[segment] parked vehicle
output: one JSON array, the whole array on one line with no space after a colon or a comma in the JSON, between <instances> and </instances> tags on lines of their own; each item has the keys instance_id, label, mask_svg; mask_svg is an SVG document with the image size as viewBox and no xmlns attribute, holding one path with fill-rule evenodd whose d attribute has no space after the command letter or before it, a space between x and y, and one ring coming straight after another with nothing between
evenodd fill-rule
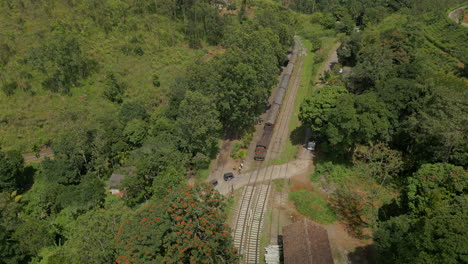
<instances>
[{"instance_id":1,"label":"parked vehicle","mask_svg":"<svg viewBox=\"0 0 468 264\"><path fill-rule=\"evenodd\" d=\"M307 143L307 146L306 146L309 151L314 151L316 146L316 142L311 140Z\"/></svg>"},{"instance_id":2,"label":"parked vehicle","mask_svg":"<svg viewBox=\"0 0 468 264\"><path fill-rule=\"evenodd\" d=\"M233 179L234 178L234 174L232 172L228 172L226 173L225 173L223 177L225 181L228 181Z\"/></svg>"},{"instance_id":3,"label":"parked vehicle","mask_svg":"<svg viewBox=\"0 0 468 264\"><path fill-rule=\"evenodd\" d=\"M209 183L210 185L217 186L218 184L218 180L214 179L215 180L211 180Z\"/></svg>"}]
</instances>

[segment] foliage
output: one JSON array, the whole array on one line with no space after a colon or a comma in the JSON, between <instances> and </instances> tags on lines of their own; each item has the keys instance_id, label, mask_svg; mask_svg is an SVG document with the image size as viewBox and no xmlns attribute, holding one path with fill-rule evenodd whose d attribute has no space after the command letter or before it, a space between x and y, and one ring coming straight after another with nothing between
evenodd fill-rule
<instances>
[{"instance_id":1,"label":"foliage","mask_svg":"<svg viewBox=\"0 0 468 264\"><path fill-rule=\"evenodd\" d=\"M140 146L147 135L147 124L143 120L137 119L132 119L132 120L128 122L124 129L123 134L128 142L130 144L134 146Z\"/></svg>"},{"instance_id":2,"label":"foliage","mask_svg":"<svg viewBox=\"0 0 468 264\"><path fill-rule=\"evenodd\" d=\"M169 167L164 171L163 171L154 179L152 184L153 192L153 197L162 199L168 194L168 190L170 190L182 185L186 181L186 176L182 170L171 167Z\"/></svg>"},{"instance_id":3,"label":"foliage","mask_svg":"<svg viewBox=\"0 0 468 264\"><path fill-rule=\"evenodd\" d=\"M364 227L371 227L375 225L379 217L379 208L386 204L389 204L395 196L392 189L389 189L375 183L374 179L368 178L364 175L360 175L358 171L353 171L351 176L345 179L340 187L333 196L331 200L332 205L340 219L344 220L353 235L362 236Z\"/></svg>"},{"instance_id":4,"label":"foliage","mask_svg":"<svg viewBox=\"0 0 468 264\"><path fill-rule=\"evenodd\" d=\"M52 145L54 152L57 157L52 160L48 158L42 163L43 174L48 182L54 183L65 184L63 185L78 184L80 181L82 176L88 172L87 165L89 159L91 159L90 147L91 143L91 138L87 137L89 135L83 135L79 133L68 133L70 134L65 134Z\"/></svg>"},{"instance_id":5,"label":"foliage","mask_svg":"<svg viewBox=\"0 0 468 264\"><path fill-rule=\"evenodd\" d=\"M278 36L270 29L261 27L257 29L255 25L246 25L231 34L231 38L227 40L230 48L226 52L223 57L218 60L216 66L217 78L216 82L217 86L210 89L216 89L217 107L220 114L220 119L226 129L243 130L255 123L256 116L263 112L268 94L275 83L274 76L278 75L278 67L282 62L279 57L285 54L280 55L282 50L280 45ZM256 43L256 45L251 45L251 43Z\"/></svg>"},{"instance_id":6,"label":"foliage","mask_svg":"<svg viewBox=\"0 0 468 264\"><path fill-rule=\"evenodd\" d=\"M413 263L416 255L419 263L425 263L430 260L439 263L457 263L466 261L466 251L462 245L466 242L466 222L467 204L466 189L468 185L468 173L462 168L450 164L438 163L422 165L408 180L408 184L404 190L404 195L401 199L403 214L381 222L375 230L374 238L376 242L376 246L381 256L385 256L382 263Z\"/></svg>"},{"instance_id":7,"label":"foliage","mask_svg":"<svg viewBox=\"0 0 468 264\"><path fill-rule=\"evenodd\" d=\"M310 97L305 98L300 108L299 119L303 124L309 125L312 129L313 133L318 133L327 125L328 121L329 115L332 109L335 108L338 100L342 95L347 93L347 91L344 87L338 86L325 86L320 89L314 91Z\"/></svg>"},{"instance_id":8,"label":"foliage","mask_svg":"<svg viewBox=\"0 0 468 264\"><path fill-rule=\"evenodd\" d=\"M352 171L353 165L349 160L347 156L345 157L342 155L335 155L337 151L330 150L326 146L322 147L323 155L318 156L316 162L316 168L314 172L311 176L311 181L318 182L322 178L328 183L340 185L344 184L346 178L350 176Z\"/></svg>"},{"instance_id":9,"label":"foliage","mask_svg":"<svg viewBox=\"0 0 468 264\"><path fill-rule=\"evenodd\" d=\"M0 141L6 150L17 148L24 152L32 148L37 155L43 147L52 147L51 157L24 172L20 153L10 164L0 159L1 176L8 182L0 191L27 190L23 195L0 200L0 232L3 261L14 263L109 263L116 259L116 249L112 239L128 209L123 203L135 207L148 200L163 201L169 191L185 184L188 173L206 168L218 151L217 144L223 132L236 136L250 130L266 106L269 92L276 83L277 76L292 42L297 22L293 12L274 4L265 4L255 9L255 16L243 6L245 13L241 23L235 18L223 15L217 2L202 0L193 1L87 0L78 2L45 0L40 3L25 1L14 3L0 1L0 27L4 37L0 41L0 77L2 89L8 96L0 97ZM191 248L195 263L209 254L215 257L210 262L223 263L238 262L227 228L223 225L222 206L213 200L212 208L197 200L190 200L199 206L185 216L203 225L203 229L197 235L201 242ZM161 232L164 243L170 243L164 253L176 259L180 249L171 242L186 243L178 240L181 236L167 211L177 199L185 195L185 191L172 191L161 214L167 217ZM121 185L124 196L119 203L105 202L107 176L120 167L128 168L129 173ZM35 173L31 188L23 179L23 175ZM211 241L205 236L218 232ZM217 193L206 199L220 199ZM202 222L205 218L210 221L209 227ZM217 49L216 56L207 51Z\"/></svg>"},{"instance_id":10,"label":"foliage","mask_svg":"<svg viewBox=\"0 0 468 264\"><path fill-rule=\"evenodd\" d=\"M451 204L445 202L443 206L439 207L429 215L418 219L407 215L396 217L382 223L375 232L374 239L376 242L376 249L381 257L380 262L386 263L462 263L467 261L466 243L468 243L467 238L468 233L466 228L468 203L466 197L460 197Z\"/></svg>"},{"instance_id":11,"label":"foliage","mask_svg":"<svg viewBox=\"0 0 468 264\"><path fill-rule=\"evenodd\" d=\"M445 201L449 201L460 195L466 194L468 187L468 172L461 167L455 166L450 164L438 163L436 164L428 164L422 165L418 171L414 173L412 177L408 178L407 192L408 206L410 211L419 215L429 215L434 210L443 205Z\"/></svg>"},{"instance_id":12,"label":"foliage","mask_svg":"<svg viewBox=\"0 0 468 264\"><path fill-rule=\"evenodd\" d=\"M352 147L357 143L366 144L379 140L388 141L390 136L390 131L389 114L384 103L378 100L375 94L371 93L367 93L362 95L344 95L338 100L336 108L330 111L329 118L327 126L323 129L328 141L333 145L340 145L346 147Z\"/></svg>"},{"instance_id":13,"label":"foliage","mask_svg":"<svg viewBox=\"0 0 468 264\"><path fill-rule=\"evenodd\" d=\"M127 220L117 233L116 240L120 255L116 259L117 263L127 262L132 263L180 263L233 263L237 261L236 251L233 247L233 243L229 233L229 228L224 224L225 216L223 212L224 202L220 194L207 185L199 185L177 188L171 191L164 202L148 204Z\"/></svg>"},{"instance_id":14,"label":"foliage","mask_svg":"<svg viewBox=\"0 0 468 264\"><path fill-rule=\"evenodd\" d=\"M14 232L20 224L18 217L21 210L21 196L14 192L11 193L3 192L0 195L0 254L2 263L16 263L24 261L27 257L26 252L21 248L21 244L16 240L12 238Z\"/></svg>"},{"instance_id":15,"label":"foliage","mask_svg":"<svg viewBox=\"0 0 468 264\"><path fill-rule=\"evenodd\" d=\"M96 66L96 62L84 54L78 39L68 32L57 32L47 43L37 48L31 50L30 54L25 61L26 65L31 65L36 72L45 73L45 77L42 83L43 88L55 92L66 94L71 93L71 87L78 85L80 80L89 76L94 70Z\"/></svg>"},{"instance_id":16,"label":"foliage","mask_svg":"<svg viewBox=\"0 0 468 264\"><path fill-rule=\"evenodd\" d=\"M381 185L385 185L384 184L386 180L391 181L395 178L402 169L403 162L402 160L401 153L395 150L393 150L381 143L378 143L368 148L361 148L356 150L353 154L353 161L355 168L369 178L372 178Z\"/></svg>"},{"instance_id":17,"label":"foliage","mask_svg":"<svg viewBox=\"0 0 468 264\"><path fill-rule=\"evenodd\" d=\"M21 245L22 250L28 254L33 256L39 253L41 249L54 243L54 235L51 231L49 226L47 222L43 220L40 220L30 217L23 219L24 222L20 225L18 227L12 237L15 240Z\"/></svg>"},{"instance_id":18,"label":"foliage","mask_svg":"<svg viewBox=\"0 0 468 264\"><path fill-rule=\"evenodd\" d=\"M282 192L286 187L287 189L288 183L289 182L285 179L277 179L273 180L273 182L275 187L275 191L280 192Z\"/></svg>"},{"instance_id":19,"label":"foliage","mask_svg":"<svg viewBox=\"0 0 468 264\"><path fill-rule=\"evenodd\" d=\"M18 190L22 183L24 183L23 177L24 167L24 160L21 154L17 151L12 151L4 152L0 150L0 192L10 192Z\"/></svg>"},{"instance_id":20,"label":"foliage","mask_svg":"<svg viewBox=\"0 0 468 264\"><path fill-rule=\"evenodd\" d=\"M123 124L127 123L134 119L142 120L146 120L148 118L148 114L145 108L140 104L136 102L131 102L127 103L124 103L121 107L119 113L119 118Z\"/></svg>"},{"instance_id":21,"label":"foliage","mask_svg":"<svg viewBox=\"0 0 468 264\"><path fill-rule=\"evenodd\" d=\"M241 159L241 160L245 159L247 154L247 150L248 146L247 146L241 142L236 142L233 147L231 151L230 156L234 159Z\"/></svg>"},{"instance_id":22,"label":"foliage","mask_svg":"<svg viewBox=\"0 0 468 264\"><path fill-rule=\"evenodd\" d=\"M86 213L77 218L76 222L70 224L66 231L67 240L63 246L56 249L55 255L64 255L69 263L85 263L89 262L96 263L110 263L114 261L117 256L114 239L118 232L121 225L131 212L121 201L109 197L106 202L103 208L97 208Z\"/></svg>"},{"instance_id":23,"label":"foliage","mask_svg":"<svg viewBox=\"0 0 468 264\"><path fill-rule=\"evenodd\" d=\"M468 161L466 156L467 146L467 129L465 125L467 121L465 113L468 108L465 98L464 90L467 84L462 84L463 80L458 80L452 76L437 76L432 80L436 83L427 84L426 89L430 89L431 94L427 96L419 109L410 115L405 123L409 135L412 140L411 144L415 147L414 154L419 156L421 160L436 162L451 162L457 165L465 166Z\"/></svg>"},{"instance_id":24,"label":"foliage","mask_svg":"<svg viewBox=\"0 0 468 264\"><path fill-rule=\"evenodd\" d=\"M112 102L119 103L123 103L124 93L126 89L126 84L122 82L117 80L116 76L112 73L110 73L107 78L106 87L104 94L105 97Z\"/></svg>"},{"instance_id":25,"label":"foliage","mask_svg":"<svg viewBox=\"0 0 468 264\"><path fill-rule=\"evenodd\" d=\"M179 116L177 117L175 125L180 138L181 138L181 147L184 151L193 155L197 153L201 153L207 156L211 156L216 153L217 141L221 134L221 130L222 126L219 120L219 112L217 111L212 99L198 92L193 92L189 91L185 94L185 98L181 102L179 108Z\"/></svg>"},{"instance_id":26,"label":"foliage","mask_svg":"<svg viewBox=\"0 0 468 264\"><path fill-rule=\"evenodd\" d=\"M22 262L25 258L25 254L21 251L20 246L17 241L11 239L10 234L3 226L0 226L0 251L1 263L9 264L10 263L18 263Z\"/></svg>"},{"instance_id":27,"label":"foliage","mask_svg":"<svg viewBox=\"0 0 468 264\"><path fill-rule=\"evenodd\" d=\"M291 192L289 195L289 199L293 201L299 213L319 223L324 224L328 224L332 223L336 220L336 216L334 211L332 207L321 197L309 191L303 190L295 192Z\"/></svg>"},{"instance_id":28,"label":"foliage","mask_svg":"<svg viewBox=\"0 0 468 264\"><path fill-rule=\"evenodd\" d=\"M150 199L155 191L158 197L163 197L164 191L173 186L176 186L182 182L184 173L189 163L189 157L185 154L177 149L178 143L178 138L174 135L165 133L161 133L156 137L149 138L141 148L133 154L132 159L136 165L136 173L128 176L122 182L122 187L126 194L124 198L129 206L133 206Z\"/></svg>"}]
</instances>

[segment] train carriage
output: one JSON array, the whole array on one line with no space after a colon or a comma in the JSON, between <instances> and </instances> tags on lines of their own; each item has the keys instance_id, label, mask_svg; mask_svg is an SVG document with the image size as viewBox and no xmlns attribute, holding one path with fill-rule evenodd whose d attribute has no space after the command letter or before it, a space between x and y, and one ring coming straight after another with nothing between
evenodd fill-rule
<instances>
[{"instance_id":1,"label":"train carriage","mask_svg":"<svg viewBox=\"0 0 468 264\"><path fill-rule=\"evenodd\" d=\"M293 70L295 62L297 58L297 50L296 46L292 54L288 55L289 60L282 78L281 82L274 99L269 111L267 119L264 126L264 132L260 140L256 146L254 160L264 160L266 156L267 150L271 140L275 123L280 111L281 106L283 102L286 92Z\"/></svg>"}]
</instances>

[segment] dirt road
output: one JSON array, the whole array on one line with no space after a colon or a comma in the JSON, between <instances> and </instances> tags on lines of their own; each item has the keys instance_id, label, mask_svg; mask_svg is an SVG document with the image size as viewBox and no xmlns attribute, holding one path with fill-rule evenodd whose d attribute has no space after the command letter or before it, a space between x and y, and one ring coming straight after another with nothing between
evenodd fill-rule
<instances>
[{"instance_id":1,"label":"dirt road","mask_svg":"<svg viewBox=\"0 0 468 264\"><path fill-rule=\"evenodd\" d=\"M53 159L54 155L54 154L51 148L42 148L38 154L34 153L26 153L22 154L26 164L34 163L43 161L46 157Z\"/></svg>"},{"instance_id":2,"label":"dirt road","mask_svg":"<svg viewBox=\"0 0 468 264\"><path fill-rule=\"evenodd\" d=\"M322 65L320 69L318 70L314 80L318 89L324 86L324 84L319 82L318 82L321 75L326 71L330 71L336 63L337 65L338 63L338 56L337 51L341 43L337 42L333 47L327 57L327 59Z\"/></svg>"},{"instance_id":3,"label":"dirt road","mask_svg":"<svg viewBox=\"0 0 468 264\"><path fill-rule=\"evenodd\" d=\"M458 8L457 8L453 10L448 14L449 18L455 22L455 23L460 24L466 27L468 27L468 23L464 23L459 21L459 13L462 12L467 8L467 6L463 6Z\"/></svg>"}]
</instances>

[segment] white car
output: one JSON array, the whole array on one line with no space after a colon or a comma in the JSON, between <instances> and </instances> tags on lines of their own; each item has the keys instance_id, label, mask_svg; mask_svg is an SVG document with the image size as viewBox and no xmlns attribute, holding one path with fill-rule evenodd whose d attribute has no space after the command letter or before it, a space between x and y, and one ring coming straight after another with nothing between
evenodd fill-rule
<instances>
[{"instance_id":1,"label":"white car","mask_svg":"<svg viewBox=\"0 0 468 264\"><path fill-rule=\"evenodd\" d=\"M307 144L307 149L311 151L314 151L316 146L316 142L314 141L309 141Z\"/></svg>"}]
</instances>

